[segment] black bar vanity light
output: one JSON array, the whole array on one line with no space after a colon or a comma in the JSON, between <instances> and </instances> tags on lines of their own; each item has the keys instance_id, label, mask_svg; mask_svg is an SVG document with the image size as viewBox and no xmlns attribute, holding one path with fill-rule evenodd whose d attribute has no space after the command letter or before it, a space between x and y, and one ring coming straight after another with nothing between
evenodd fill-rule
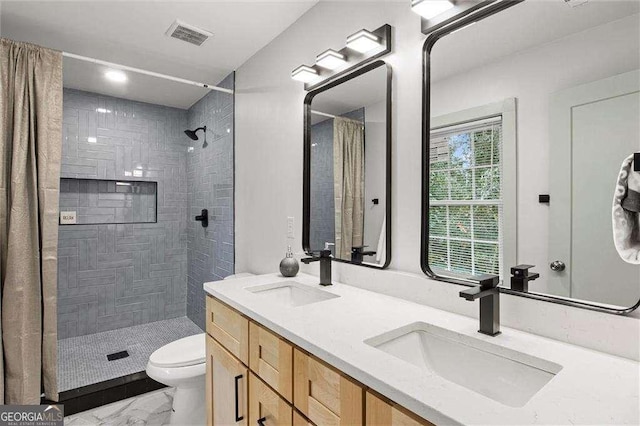
<instances>
[{"instance_id":1,"label":"black bar vanity light","mask_svg":"<svg viewBox=\"0 0 640 426\"><path fill-rule=\"evenodd\" d=\"M412 10L426 19L431 19L445 12L454 7L454 2L447 0L412 0L411 5Z\"/></svg>"},{"instance_id":2,"label":"black bar vanity light","mask_svg":"<svg viewBox=\"0 0 640 426\"><path fill-rule=\"evenodd\" d=\"M370 32L365 29L363 29L347 37L347 41L346 45L348 48L364 54L380 46L380 37Z\"/></svg>"},{"instance_id":3,"label":"black bar vanity light","mask_svg":"<svg viewBox=\"0 0 640 426\"><path fill-rule=\"evenodd\" d=\"M514 4L524 0L411 0L411 10L421 16L421 32L426 35L455 22L463 17L470 15L495 3L510 4Z\"/></svg>"},{"instance_id":4,"label":"black bar vanity light","mask_svg":"<svg viewBox=\"0 0 640 426\"><path fill-rule=\"evenodd\" d=\"M291 78L305 83L310 83L318 79L318 73L315 68L305 65L301 65L292 71Z\"/></svg>"},{"instance_id":5,"label":"black bar vanity light","mask_svg":"<svg viewBox=\"0 0 640 426\"><path fill-rule=\"evenodd\" d=\"M345 55L338 52L332 49L328 49L316 57L316 64L324 68L331 70L335 70L339 68L343 67L347 64Z\"/></svg>"},{"instance_id":6,"label":"black bar vanity light","mask_svg":"<svg viewBox=\"0 0 640 426\"><path fill-rule=\"evenodd\" d=\"M292 79L305 83L305 89L310 90L349 72L386 54L391 51L391 26L386 24L373 31L363 29L356 32L347 37L345 47L339 50L327 49L316 56L314 66L301 65L294 69L291 74Z\"/></svg>"}]
</instances>

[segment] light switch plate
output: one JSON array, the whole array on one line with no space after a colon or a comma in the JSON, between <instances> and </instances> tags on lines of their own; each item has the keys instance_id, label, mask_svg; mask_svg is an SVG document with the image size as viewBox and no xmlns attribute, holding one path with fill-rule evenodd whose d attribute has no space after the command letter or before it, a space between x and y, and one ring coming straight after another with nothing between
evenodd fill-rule
<instances>
[{"instance_id":1,"label":"light switch plate","mask_svg":"<svg viewBox=\"0 0 640 426\"><path fill-rule=\"evenodd\" d=\"M295 222L294 217L287 217L287 238L292 239L296 238L295 237L295 231L294 233Z\"/></svg>"},{"instance_id":2,"label":"light switch plate","mask_svg":"<svg viewBox=\"0 0 640 426\"><path fill-rule=\"evenodd\" d=\"M60 214L60 224L65 225L72 224L76 224L76 211L61 211Z\"/></svg>"}]
</instances>

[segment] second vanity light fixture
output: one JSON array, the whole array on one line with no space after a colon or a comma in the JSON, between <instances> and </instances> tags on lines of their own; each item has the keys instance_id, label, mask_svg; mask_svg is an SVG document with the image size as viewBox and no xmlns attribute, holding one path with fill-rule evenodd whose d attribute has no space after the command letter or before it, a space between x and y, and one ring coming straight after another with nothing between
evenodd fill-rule
<instances>
[{"instance_id":1,"label":"second vanity light fixture","mask_svg":"<svg viewBox=\"0 0 640 426\"><path fill-rule=\"evenodd\" d=\"M309 90L355 68L371 61L391 51L391 27L386 24L373 31L363 29L347 37L346 46L340 50L328 49L316 56L316 60L314 66L300 65L291 72L291 78L305 83L305 89Z\"/></svg>"},{"instance_id":2,"label":"second vanity light fixture","mask_svg":"<svg viewBox=\"0 0 640 426\"><path fill-rule=\"evenodd\" d=\"M421 30L423 34L427 35L454 22L461 17L469 15L494 3L520 2L524 0L411 0L411 9L422 17L421 22Z\"/></svg>"},{"instance_id":3,"label":"second vanity light fixture","mask_svg":"<svg viewBox=\"0 0 640 426\"><path fill-rule=\"evenodd\" d=\"M412 10L420 15L426 19L431 19L441 14L454 7L454 2L447 0L412 0L411 5Z\"/></svg>"}]
</instances>

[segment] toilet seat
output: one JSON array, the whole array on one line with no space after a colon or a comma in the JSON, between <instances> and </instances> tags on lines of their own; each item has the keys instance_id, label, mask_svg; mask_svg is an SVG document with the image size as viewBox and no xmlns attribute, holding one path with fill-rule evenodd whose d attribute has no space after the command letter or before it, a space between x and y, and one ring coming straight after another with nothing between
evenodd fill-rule
<instances>
[{"instance_id":1,"label":"toilet seat","mask_svg":"<svg viewBox=\"0 0 640 426\"><path fill-rule=\"evenodd\" d=\"M149 364L165 369L168 368L180 368L204 364L206 360L205 348L206 344L205 339L205 334L203 333L176 340L158 349L152 353L149 359Z\"/></svg>"}]
</instances>

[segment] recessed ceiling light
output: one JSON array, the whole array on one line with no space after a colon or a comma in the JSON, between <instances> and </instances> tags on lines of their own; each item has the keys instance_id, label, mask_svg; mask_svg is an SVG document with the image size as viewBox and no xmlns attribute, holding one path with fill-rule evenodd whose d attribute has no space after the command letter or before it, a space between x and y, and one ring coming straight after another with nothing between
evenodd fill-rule
<instances>
[{"instance_id":1,"label":"recessed ceiling light","mask_svg":"<svg viewBox=\"0 0 640 426\"><path fill-rule=\"evenodd\" d=\"M304 65L302 65L297 68L293 70L291 75L292 79L293 79L307 83L314 81L318 78L318 74L315 68Z\"/></svg>"},{"instance_id":2,"label":"recessed ceiling light","mask_svg":"<svg viewBox=\"0 0 640 426\"><path fill-rule=\"evenodd\" d=\"M351 49L363 53L367 52L375 48L380 46L380 41L379 37L372 33L368 31L363 29L354 34L350 35L347 39L346 46Z\"/></svg>"},{"instance_id":3,"label":"recessed ceiling light","mask_svg":"<svg viewBox=\"0 0 640 426\"><path fill-rule=\"evenodd\" d=\"M119 70L109 70L105 72L105 77L109 80L115 82L121 83L127 81L127 77L125 73Z\"/></svg>"},{"instance_id":4,"label":"recessed ceiling light","mask_svg":"<svg viewBox=\"0 0 640 426\"><path fill-rule=\"evenodd\" d=\"M454 7L453 2L448 0L412 0L411 6L412 10L420 15L426 19L431 19L450 9Z\"/></svg>"},{"instance_id":5,"label":"recessed ceiling light","mask_svg":"<svg viewBox=\"0 0 640 426\"><path fill-rule=\"evenodd\" d=\"M316 57L316 64L322 67L330 70L334 70L341 67L346 63L344 55L332 49L328 49Z\"/></svg>"}]
</instances>

